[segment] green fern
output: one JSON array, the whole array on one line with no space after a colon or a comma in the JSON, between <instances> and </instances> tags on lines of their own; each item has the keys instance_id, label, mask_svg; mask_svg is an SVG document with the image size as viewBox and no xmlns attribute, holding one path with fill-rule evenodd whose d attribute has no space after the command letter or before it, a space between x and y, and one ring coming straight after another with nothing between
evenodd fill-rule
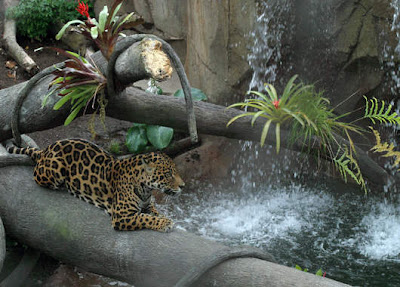
<instances>
[{"instance_id":1,"label":"green fern","mask_svg":"<svg viewBox=\"0 0 400 287\"><path fill-rule=\"evenodd\" d=\"M400 125L400 119L399 115L395 112L390 113L391 110L393 106L389 103L386 108L386 105L384 100L380 101L374 97L374 98L368 100L364 95L364 97L366 101L366 104L364 118L368 118L375 124L377 120L378 121L382 124L383 123L387 123ZM379 107L381 103L381 107L379 109Z\"/></svg>"},{"instance_id":2,"label":"green fern","mask_svg":"<svg viewBox=\"0 0 400 287\"><path fill-rule=\"evenodd\" d=\"M339 148L337 154L332 160L336 168L340 173L344 181L347 183L347 176L350 176L367 194L367 190L365 182L358 164L356 160L349 151L345 145L343 148Z\"/></svg>"},{"instance_id":3,"label":"green fern","mask_svg":"<svg viewBox=\"0 0 400 287\"><path fill-rule=\"evenodd\" d=\"M395 147L393 143L381 142L381 140L379 132L370 127L376 139L376 145L374 145L371 149L375 154L376 152L383 153L387 153L382 156L385 157L394 157L395 159L394 163L393 163L392 167L398 166L400 163L400 152L394 150Z\"/></svg>"}]
</instances>

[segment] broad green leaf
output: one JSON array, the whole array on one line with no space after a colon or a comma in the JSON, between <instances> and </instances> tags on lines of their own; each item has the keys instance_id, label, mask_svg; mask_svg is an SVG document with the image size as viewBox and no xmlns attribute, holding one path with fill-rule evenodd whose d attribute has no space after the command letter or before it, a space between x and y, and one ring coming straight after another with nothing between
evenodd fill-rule
<instances>
[{"instance_id":1,"label":"broad green leaf","mask_svg":"<svg viewBox=\"0 0 400 287\"><path fill-rule=\"evenodd\" d=\"M73 24L84 24L84 22L80 20L73 20L68 22L61 28L61 29L56 36L56 39L59 40L60 40L63 35L68 27Z\"/></svg>"},{"instance_id":2,"label":"broad green leaf","mask_svg":"<svg viewBox=\"0 0 400 287\"><path fill-rule=\"evenodd\" d=\"M238 115L234 117L227 123L227 127L231 124L236 120L242 117L249 116L251 116L255 114L252 112L248 113L246 113Z\"/></svg>"},{"instance_id":3,"label":"broad green leaf","mask_svg":"<svg viewBox=\"0 0 400 287\"><path fill-rule=\"evenodd\" d=\"M129 14L118 24L118 25L116 29L117 29L122 25L133 16L134 13L133 12Z\"/></svg>"},{"instance_id":4,"label":"broad green leaf","mask_svg":"<svg viewBox=\"0 0 400 287\"><path fill-rule=\"evenodd\" d=\"M136 127L143 128L147 129L147 126L149 125L142 123L134 123L133 122L132 127Z\"/></svg>"},{"instance_id":5,"label":"broad green leaf","mask_svg":"<svg viewBox=\"0 0 400 287\"><path fill-rule=\"evenodd\" d=\"M147 128L147 137L149 141L152 145L158 149L162 149L167 147L171 141L173 136L174 131L172 128L154 125L149 125Z\"/></svg>"},{"instance_id":6,"label":"broad green leaf","mask_svg":"<svg viewBox=\"0 0 400 287\"><path fill-rule=\"evenodd\" d=\"M122 5L122 3L120 3L116 8L111 16L111 21L112 21L116 20L114 19L116 16L116 15L120 9Z\"/></svg>"},{"instance_id":7,"label":"broad green leaf","mask_svg":"<svg viewBox=\"0 0 400 287\"><path fill-rule=\"evenodd\" d=\"M53 109L56 110L60 109L71 97L73 95L71 95L72 93L69 94L63 97L54 105Z\"/></svg>"},{"instance_id":8,"label":"broad green leaf","mask_svg":"<svg viewBox=\"0 0 400 287\"><path fill-rule=\"evenodd\" d=\"M276 146L277 154L279 154L280 148L280 124L278 123L276 123Z\"/></svg>"},{"instance_id":9,"label":"broad green leaf","mask_svg":"<svg viewBox=\"0 0 400 287\"><path fill-rule=\"evenodd\" d=\"M300 266L296 264L295 267L295 269L302 271L303 270Z\"/></svg>"},{"instance_id":10,"label":"broad green leaf","mask_svg":"<svg viewBox=\"0 0 400 287\"><path fill-rule=\"evenodd\" d=\"M323 273L322 269L319 269L316 273L315 275L320 276L322 277Z\"/></svg>"},{"instance_id":11,"label":"broad green leaf","mask_svg":"<svg viewBox=\"0 0 400 287\"><path fill-rule=\"evenodd\" d=\"M265 87L265 89L268 93L272 101L277 100L278 100L278 98L276 90L274 86L270 84L266 84Z\"/></svg>"},{"instance_id":12,"label":"broad green leaf","mask_svg":"<svg viewBox=\"0 0 400 287\"><path fill-rule=\"evenodd\" d=\"M253 127L255 120L256 122L256 119L264 113L264 111L260 111L256 113L255 113L252 119L251 124Z\"/></svg>"},{"instance_id":13,"label":"broad green leaf","mask_svg":"<svg viewBox=\"0 0 400 287\"><path fill-rule=\"evenodd\" d=\"M250 91L246 94L252 94L256 95L260 97L265 101L269 102L271 100L265 96L266 95L260 92L254 91Z\"/></svg>"},{"instance_id":14,"label":"broad green leaf","mask_svg":"<svg viewBox=\"0 0 400 287\"><path fill-rule=\"evenodd\" d=\"M93 39L97 39L98 35L98 28L95 26L91 28L91 36Z\"/></svg>"},{"instance_id":15,"label":"broad green leaf","mask_svg":"<svg viewBox=\"0 0 400 287\"><path fill-rule=\"evenodd\" d=\"M64 123L64 127L65 126L69 125L72 121L77 115L82 108L83 106L84 108L84 104L83 104L79 106L74 109L67 118Z\"/></svg>"},{"instance_id":16,"label":"broad green leaf","mask_svg":"<svg viewBox=\"0 0 400 287\"><path fill-rule=\"evenodd\" d=\"M299 75L294 75L289 81L286 86L283 93L283 98L284 96L284 95L289 94L290 91L292 87L294 82L298 76Z\"/></svg>"},{"instance_id":17,"label":"broad green leaf","mask_svg":"<svg viewBox=\"0 0 400 287\"><path fill-rule=\"evenodd\" d=\"M143 127L138 127L136 126L132 127L128 130L125 143L130 153L138 153L144 150L147 144L148 144L148 140L146 134L146 129Z\"/></svg>"},{"instance_id":18,"label":"broad green leaf","mask_svg":"<svg viewBox=\"0 0 400 287\"><path fill-rule=\"evenodd\" d=\"M105 28L105 24L107 19L108 13L108 7L105 5L103 9L99 14L99 25L98 25L100 33L102 33L103 32Z\"/></svg>"},{"instance_id":19,"label":"broad green leaf","mask_svg":"<svg viewBox=\"0 0 400 287\"><path fill-rule=\"evenodd\" d=\"M194 101L207 101L208 99L204 92L199 89L195 88L191 88L191 92L192 98ZM184 93L182 89L178 89L174 94L174 97L183 98L184 98Z\"/></svg>"},{"instance_id":20,"label":"broad green leaf","mask_svg":"<svg viewBox=\"0 0 400 287\"><path fill-rule=\"evenodd\" d=\"M267 136L270 125L272 122L271 118L270 120L267 121L264 126L261 137L261 143L260 141L261 146L263 146L265 142L266 136Z\"/></svg>"},{"instance_id":21,"label":"broad green leaf","mask_svg":"<svg viewBox=\"0 0 400 287\"><path fill-rule=\"evenodd\" d=\"M67 53L78 58L79 59L84 63L86 64L88 63L87 59L76 53L71 51L66 51Z\"/></svg>"},{"instance_id":22,"label":"broad green leaf","mask_svg":"<svg viewBox=\"0 0 400 287\"><path fill-rule=\"evenodd\" d=\"M55 92L55 88L51 88L53 89L49 89L51 90L44 96L41 106L42 109L46 106L49 98L52 93Z\"/></svg>"}]
</instances>

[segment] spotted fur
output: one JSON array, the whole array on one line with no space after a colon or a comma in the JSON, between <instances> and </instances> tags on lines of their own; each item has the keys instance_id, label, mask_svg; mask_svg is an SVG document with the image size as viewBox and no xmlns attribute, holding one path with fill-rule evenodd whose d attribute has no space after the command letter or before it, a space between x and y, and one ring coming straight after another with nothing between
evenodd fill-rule
<instances>
[{"instance_id":1,"label":"spotted fur","mask_svg":"<svg viewBox=\"0 0 400 287\"><path fill-rule=\"evenodd\" d=\"M31 157L36 164L34 170L34 180L41 186L56 189L65 185L69 191L77 197L104 209L112 218L112 225L117 230L136 230L145 228L165 232L171 229L173 224L171 220L160 215L154 206L151 194L154 188L170 195L180 193L184 183L178 173L174 162L166 155L162 153L154 153L142 154L123 159L117 159L94 144L80 139L58 141L43 150L32 148L23 148L9 147L8 152L18 154L25 154Z\"/></svg>"}]
</instances>

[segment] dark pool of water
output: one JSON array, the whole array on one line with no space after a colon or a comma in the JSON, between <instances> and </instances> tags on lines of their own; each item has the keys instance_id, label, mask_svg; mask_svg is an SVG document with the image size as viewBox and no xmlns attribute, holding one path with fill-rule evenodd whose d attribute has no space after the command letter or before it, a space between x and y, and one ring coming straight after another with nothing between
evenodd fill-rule
<instances>
[{"instance_id":1,"label":"dark pool of water","mask_svg":"<svg viewBox=\"0 0 400 287\"><path fill-rule=\"evenodd\" d=\"M175 219L178 227L198 234L205 237L224 242L231 245L247 244L259 247L273 254L279 263L293 267L297 264L314 272L321 268L329 278L353 285L366 286L400 286L400 205L371 194L366 196L362 191L349 187L343 192L337 192L337 187L333 186L308 187L297 184L291 184L283 187L265 186L261 188L237 191L224 190L211 186L185 192L180 198L172 200L175 204L167 204L164 208L174 206L167 213Z\"/></svg>"}]
</instances>

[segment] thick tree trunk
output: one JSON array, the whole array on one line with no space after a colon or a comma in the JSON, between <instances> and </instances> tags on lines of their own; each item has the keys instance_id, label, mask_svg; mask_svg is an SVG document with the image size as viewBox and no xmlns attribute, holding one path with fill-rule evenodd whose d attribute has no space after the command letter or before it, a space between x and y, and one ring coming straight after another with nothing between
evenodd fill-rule
<instances>
[{"instance_id":1,"label":"thick tree trunk","mask_svg":"<svg viewBox=\"0 0 400 287\"><path fill-rule=\"evenodd\" d=\"M118 279L139 286L173 286L188 272L227 248L218 243L181 231L174 230L170 233L161 233L148 230L129 232L119 232L112 229L110 217L101 210L81 200L71 197L67 192L44 189L33 183L31 167L14 166L0 169L0 215L3 219L8 234L24 243L66 263L81 267L86 270ZM258 259L250 258L227 260L201 277L196 286L345 286L334 281Z\"/></svg>"},{"instance_id":2,"label":"thick tree trunk","mask_svg":"<svg viewBox=\"0 0 400 287\"><path fill-rule=\"evenodd\" d=\"M30 56L26 53L22 47L20 47L16 40L16 24L14 20L4 17L5 21L4 22L4 31L3 35L4 45L9 55L16 60L19 65L29 73L32 74L38 73L39 69L37 65ZM19 2L18 0L3 0L4 6L4 11L11 7L17 6Z\"/></svg>"}]
</instances>

